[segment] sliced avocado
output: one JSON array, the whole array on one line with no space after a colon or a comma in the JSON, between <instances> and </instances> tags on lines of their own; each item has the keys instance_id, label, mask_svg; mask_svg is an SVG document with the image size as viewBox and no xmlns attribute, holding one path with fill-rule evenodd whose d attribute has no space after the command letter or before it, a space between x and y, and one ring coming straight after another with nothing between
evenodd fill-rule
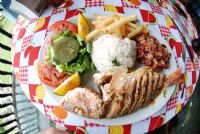
<instances>
[{"instance_id":1,"label":"sliced avocado","mask_svg":"<svg viewBox=\"0 0 200 134\"><path fill-rule=\"evenodd\" d=\"M54 41L52 46L50 48L51 58L57 60L60 64L65 63L67 63L71 61L75 58L76 58L79 50L79 44L77 40L71 37L60 37Z\"/></svg>"}]
</instances>

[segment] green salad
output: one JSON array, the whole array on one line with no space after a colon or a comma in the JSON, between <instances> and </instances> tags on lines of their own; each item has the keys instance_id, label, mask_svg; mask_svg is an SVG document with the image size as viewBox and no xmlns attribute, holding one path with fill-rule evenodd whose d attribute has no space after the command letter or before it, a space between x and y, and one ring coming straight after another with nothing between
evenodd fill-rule
<instances>
[{"instance_id":1,"label":"green salad","mask_svg":"<svg viewBox=\"0 0 200 134\"><path fill-rule=\"evenodd\" d=\"M50 45L47 51L46 59L45 59L49 64L54 65L59 72L65 72L70 75L79 72L77 73L83 74L81 73L93 71L95 70L95 67L93 63L90 55L92 51L92 47L90 42L86 42L82 39L80 35L71 33L66 30L65 29L62 33L54 37L53 36L53 41L52 45Z\"/></svg>"}]
</instances>

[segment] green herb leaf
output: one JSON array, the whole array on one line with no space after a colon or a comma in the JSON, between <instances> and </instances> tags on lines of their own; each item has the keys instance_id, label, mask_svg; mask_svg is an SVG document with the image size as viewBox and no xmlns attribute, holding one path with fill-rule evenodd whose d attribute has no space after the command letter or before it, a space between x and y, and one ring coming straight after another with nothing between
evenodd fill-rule
<instances>
[{"instance_id":1,"label":"green herb leaf","mask_svg":"<svg viewBox=\"0 0 200 134\"><path fill-rule=\"evenodd\" d=\"M77 63L73 63L70 67L72 74L77 73L75 72L83 73L84 69L85 69L84 66Z\"/></svg>"},{"instance_id":2,"label":"green herb leaf","mask_svg":"<svg viewBox=\"0 0 200 134\"><path fill-rule=\"evenodd\" d=\"M59 65L60 63L58 62L60 61L54 58L52 58L52 61L54 65Z\"/></svg>"},{"instance_id":3,"label":"green herb leaf","mask_svg":"<svg viewBox=\"0 0 200 134\"><path fill-rule=\"evenodd\" d=\"M167 93L167 91L168 90L164 89L163 94L164 97L166 97Z\"/></svg>"},{"instance_id":4,"label":"green herb leaf","mask_svg":"<svg viewBox=\"0 0 200 134\"><path fill-rule=\"evenodd\" d=\"M91 71L90 66L91 68L89 58L86 57L83 62L84 67L85 65L86 70L90 71L90 69Z\"/></svg>"},{"instance_id":5,"label":"green herb leaf","mask_svg":"<svg viewBox=\"0 0 200 134\"><path fill-rule=\"evenodd\" d=\"M50 46L47 50L47 53L45 57L46 59L44 60L49 61L51 59Z\"/></svg>"},{"instance_id":6,"label":"green herb leaf","mask_svg":"<svg viewBox=\"0 0 200 134\"><path fill-rule=\"evenodd\" d=\"M82 54L80 55L85 55L83 54L87 53L87 49L85 48L83 48L80 50L78 51Z\"/></svg>"},{"instance_id":7,"label":"green herb leaf","mask_svg":"<svg viewBox=\"0 0 200 134\"><path fill-rule=\"evenodd\" d=\"M60 34L58 34L52 37L53 41L54 41L60 37Z\"/></svg>"},{"instance_id":8,"label":"green herb leaf","mask_svg":"<svg viewBox=\"0 0 200 134\"><path fill-rule=\"evenodd\" d=\"M112 63L116 66L120 66L119 60L118 62L116 58L113 60L112 59Z\"/></svg>"},{"instance_id":9,"label":"green herb leaf","mask_svg":"<svg viewBox=\"0 0 200 134\"><path fill-rule=\"evenodd\" d=\"M62 31L62 34L61 35L65 37L70 36L70 33L66 30Z\"/></svg>"},{"instance_id":10,"label":"green herb leaf","mask_svg":"<svg viewBox=\"0 0 200 134\"><path fill-rule=\"evenodd\" d=\"M81 47L82 45L83 47L83 43L84 39L78 34L76 34L76 37Z\"/></svg>"},{"instance_id":11,"label":"green herb leaf","mask_svg":"<svg viewBox=\"0 0 200 134\"><path fill-rule=\"evenodd\" d=\"M62 64L59 66L60 68L61 69L67 73L71 75L75 73L84 73L82 72L86 69L85 68L84 66L77 63L68 64L66 63L67 64Z\"/></svg>"},{"instance_id":12,"label":"green herb leaf","mask_svg":"<svg viewBox=\"0 0 200 134\"><path fill-rule=\"evenodd\" d=\"M87 52L91 54L92 52L92 46L90 42L87 42L86 46L87 48Z\"/></svg>"},{"instance_id":13,"label":"green herb leaf","mask_svg":"<svg viewBox=\"0 0 200 134\"><path fill-rule=\"evenodd\" d=\"M91 63L91 71L95 71L96 69L92 61Z\"/></svg>"},{"instance_id":14,"label":"green herb leaf","mask_svg":"<svg viewBox=\"0 0 200 134\"><path fill-rule=\"evenodd\" d=\"M51 59L47 61L49 64L50 64L55 66L60 65L58 60L54 58Z\"/></svg>"}]
</instances>

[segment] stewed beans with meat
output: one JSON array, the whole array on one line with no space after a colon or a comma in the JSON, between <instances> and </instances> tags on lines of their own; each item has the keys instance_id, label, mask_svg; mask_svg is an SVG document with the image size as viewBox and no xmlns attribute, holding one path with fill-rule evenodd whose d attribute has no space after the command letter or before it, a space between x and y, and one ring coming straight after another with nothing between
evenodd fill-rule
<instances>
[{"instance_id":1,"label":"stewed beans with meat","mask_svg":"<svg viewBox=\"0 0 200 134\"><path fill-rule=\"evenodd\" d=\"M159 69L168 68L169 66L169 62L171 54L168 51L165 45L159 43L159 42L155 37L148 35L143 34L137 37L136 38L138 51L137 58L141 60L144 65L149 66L150 66L154 69Z\"/></svg>"}]
</instances>

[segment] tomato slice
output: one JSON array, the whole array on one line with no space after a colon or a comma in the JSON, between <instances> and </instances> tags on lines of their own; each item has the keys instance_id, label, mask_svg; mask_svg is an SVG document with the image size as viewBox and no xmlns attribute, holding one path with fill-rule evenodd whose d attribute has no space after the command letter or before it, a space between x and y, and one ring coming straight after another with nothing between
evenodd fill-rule
<instances>
[{"instance_id":1,"label":"tomato slice","mask_svg":"<svg viewBox=\"0 0 200 134\"><path fill-rule=\"evenodd\" d=\"M73 33L77 33L78 31L78 29L76 25L75 24L68 21L63 20L59 20L61 21L58 21L52 25L50 26L50 30L51 29L56 32L59 33L60 33L64 30L66 29L67 30Z\"/></svg>"},{"instance_id":2,"label":"tomato slice","mask_svg":"<svg viewBox=\"0 0 200 134\"><path fill-rule=\"evenodd\" d=\"M64 73L64 72L62 73L58 72L55 67L52 66L48 64L44 64L38 63L38 75L41 81L46 84L53 87L57 87L65 80L70 76Z\"/></svg>"}]
</instances>

